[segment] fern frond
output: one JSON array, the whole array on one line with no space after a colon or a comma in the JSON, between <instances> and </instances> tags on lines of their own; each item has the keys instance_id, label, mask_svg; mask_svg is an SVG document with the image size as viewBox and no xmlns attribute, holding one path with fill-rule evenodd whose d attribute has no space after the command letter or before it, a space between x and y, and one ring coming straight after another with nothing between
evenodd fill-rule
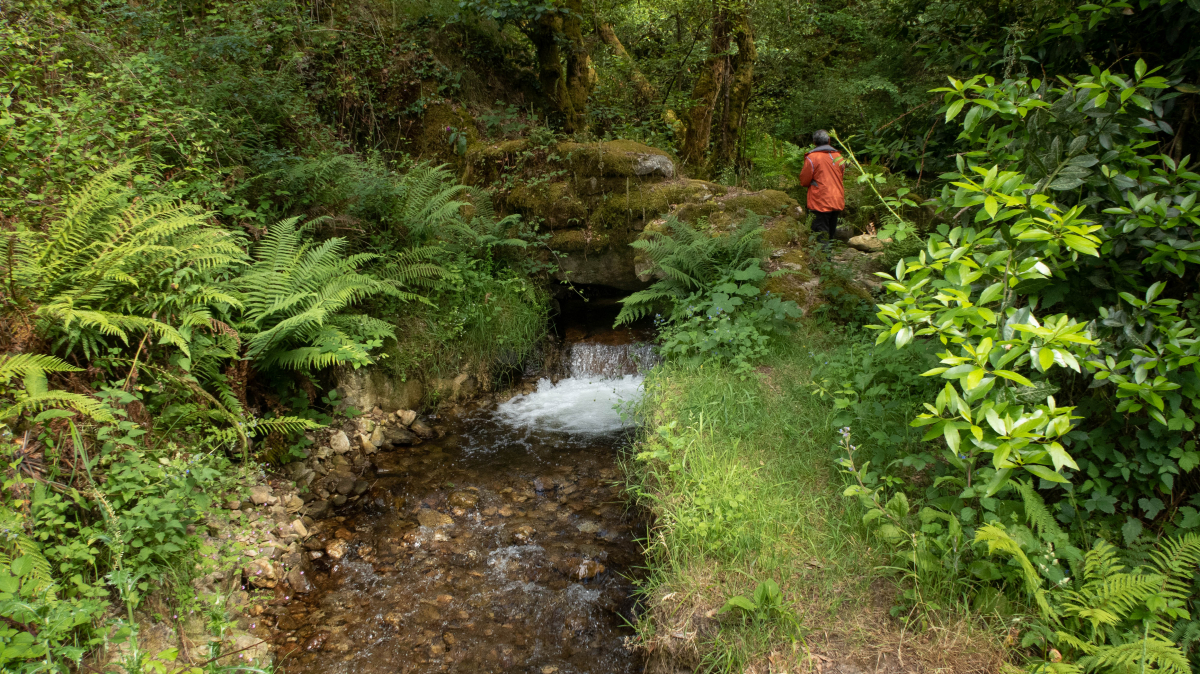
<instances>
[{"instance_id":1,"label":"fern frond","mask_svg":"<svg viewBox=\"0 0 1200 674\"><path fill-rule=\"evenodd\" d=\"M1044 616L1048 618L1051 613L1051 609L1046 599L1045 590L1041 587L1042 580L1033 565L1017 543L1008 534L1002 527L990 523L982 526L976 531L975 543L986 543L989 555L999 551L1005 553L1014 558L1022 568L1026 590L1036 601Z\"/></svg>"},{"instance_id":2,"label":"fern frond","mask_svg":"<svg viewBox=\"0 0 1200 674\"><path fill-rule=\"evenodd\" d=\"M1087 671L1134 671L1153 672L1165 674L1191 674L1191 667L1186 657L1174 643L1151 637L1117 645L1099 647L1089 654L1079 659L1077 663Z\"/></svg>"},{"instance_id":3,"label":"fern frond","mask_svg":"<svg viewBox=\"0 0 1200 674\"><path fill-rule=\"evenodd\" d=\"M57 586L54 580L51 565L42 552L38 543L27 535L22 533L17 535L13 542L18 553L32 561L32 568L27 577L34 583L36 593L41 594L50 603L55 603L57 599Z\"/></svg>"},{"instance_id":4,"label":"fern frond","mask_svg":"<svg viewBox=\"0 0 1200 674\"><path fill-rule=\"evenodd\" d=\"M128 346L134 334L148 333L186 352L186 343L175 327L155 318L176 313L178 300L170 285L179 274L187 274L211 290L187 300L194 305L208 301L235 306L236 298L218 288L222 283L209 275L244 263L245 257L236 234L208 225L209 213L198 206L154 193L142 194L126 186L138 165L125 162L95 177L68 198L60 217L49 224L45 232L26 232L9 237L17 261L10 273L19 297L37 307L38 329L69 351L81 347L87 357L107 348L112 338Z\"/></svg>"},{"instance_id":5,"label":"fern frond","mask_svg":"<svg viewBox=\"0 0 1200 674\"><path fill-rule=\"evenodd\" d=\"M31 371L50 372L66 372L81 371L81 368L77 368L54 356L42 354L20 353L16 354L0 354L0 382L7 383L15 376L24 376Z\"/></svg>"},{"instance_id":6,"label":"fern frond","mask_svg":"<svg viewBox=\"0 0 1200 674\"><path fill-rule=\"evenodd\" d=\"M11 405L0 410L0 419L7 419L14 418L27 414L35 414L48 409L69 409L89 417L98 422L105 423L113 423L114 419L96 399L84 395L58 390L53 390L31 395L18 395L17 400Z\"/></svg>"}]
</instances>

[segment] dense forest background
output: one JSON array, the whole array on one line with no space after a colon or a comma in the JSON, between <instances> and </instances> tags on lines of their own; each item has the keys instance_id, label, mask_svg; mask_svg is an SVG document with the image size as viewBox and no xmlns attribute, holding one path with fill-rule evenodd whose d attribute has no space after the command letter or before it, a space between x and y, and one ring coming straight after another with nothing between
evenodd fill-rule
<instances>
[{"instance_id":1,"label":"dense forest background","mask_svg":"<svg viewBox=\"0 0 1200 674\"><path fill-rule=\"evenodd\" d=\"M871 285L808 245L803 214L778 241L760 225L786 211L780 199L737 222L671 216L630 239L656 280L627 299L622 321L656 313L668 368L650 383L651 419L629 490L659 517L669 556L650 547L649 563L664 571L646 585L647 602L690 580L679 558L785 566L765 522L793 515L788 504L707 493L700 466L679 471L689 414L708 403L671 392L690 377L728 376L728 385L777 387L768 371L798 368L780 418L821 407L803 422L830 434L823 461L841 464L852 537L877 542L896 588L891 616L917 632L965 615L1001 643L1007 662L1039 671L1190 671L1200 663L1197 406L1200 398L1198 312L1200 1L668 0L662 2L557 0L282 0L143 2L20 0L0 6L0 396L4 463L0 547L0 662L7 671L78 671L99 646L137 635L135 612L152 592L188 598L197 546L192 531L225 495L306 454L306 433L347 412L332 390L338 373L366 368L426 384L420 403L434 409L463 374L490 391L518 378L527 360L541 356L571 255L597 250L590 223L577 250L559 231L570 218L528 195L553 193L599 156L602 196L629 194L630 174L604 173L605 153L631 148L670 157L671 176L739 195L775 190L804 204L796 178L815 129L830 129L847 160L847 233L872 239ZM765 589L725 608L743 619L683 659L734 672L797 634L782 598ZM147 663L136 647L106 667L132 672ZM817 297L786 292L788 273L817 283ZM638 626L652 645L657 613ZM694 197L668 197L663 213ZM771 486L725 486L757 495ZM784 452L761 436L762 452Z\"/></svg>"}]
</instances>

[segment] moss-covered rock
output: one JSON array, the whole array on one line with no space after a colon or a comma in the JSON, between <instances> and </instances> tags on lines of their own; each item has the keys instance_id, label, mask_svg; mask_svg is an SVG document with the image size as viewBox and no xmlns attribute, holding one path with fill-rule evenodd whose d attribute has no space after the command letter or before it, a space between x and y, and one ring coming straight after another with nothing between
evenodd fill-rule
<instances>
[{"instance_id":1,"label":"moss-covered rock","mask_svg":"<svg viewBox=\"0 0 1200 674\"><path fill-rule=\"evenodd\" d=\"M468 147L478 143L479 135L474 119L466 109L456 104L444 103L437 103L429 106L422 117L421 128L413 141L413 148L418 158L458 165L466 161L449 142L451 128L466 135Z\"/></svg>"},{"instance_id":2,"label":"moss-covered rock","mask_svg":"<svg viewBox=\"0 0 1200 674\"><path fill-rule=\"evenodd\" d=\"M656 179L670 179L675 177L676 171L674 162L666 152L631 140L615 140L595 143L579 143L565 142L558 145L558 154L564 158L570 171L577 175L589 177L630 177Z\"/></svg>"},{"instance_id":3,"label":"moss-covered rock","mask_svg":"<svg viewBox=\"0 0 1200 674\"><path fill-rule=\"evenodd\" d=\"M582 226L588 221L589 209L573 192L565 181L530 185L519 185L513 188L507 196L507 204L513 211L543 219L553 230Z\"/></svg>"},{"instance_id":4,"label":"moss-covered rock","mask_svg":"<svg viewBox=\"0 0 1200 674\"><path fill-rule=\"evenodd\" d=\"M629 244L643 235L649 225L669 215L694 223L706 217L713 232L727 231L752 213L776 220L787 213L790 219L780 232L789 241L796 237L796 218L803 212L788 194L775 190L751 191L675 176L675 164L667 152L633 141L621 140L592 143L560 142L546 147L524 139L470 147L462 178L468 183L497 187L497 206L502 213L516 213L547 223L551 231L550 247L568 255L560 260L561 278L581 283L595 283L628 289L644 287L649 279L637 277L637 256Z\"/></svg>"}]
</instances>

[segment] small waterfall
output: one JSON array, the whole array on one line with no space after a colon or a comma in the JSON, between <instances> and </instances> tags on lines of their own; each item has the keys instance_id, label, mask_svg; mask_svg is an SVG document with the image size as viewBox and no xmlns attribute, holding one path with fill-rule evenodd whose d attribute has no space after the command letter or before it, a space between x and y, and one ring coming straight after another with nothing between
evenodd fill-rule
<instances>
[{"instance_id":1,"label":"small waterfall","mask_svg":"<svg viewBox=\"0 0 1200 674\"><path fill-rule=\"evenodd\" d=\"M569 346L567 366L570 377L584 377L610 379L631 375L642 374L660 361L652 346L646 343L624 344L606 344L587 342L580 342Z\"/></svg>"},{"instance_id":2,"label":"small waterfall","mask_svg":"<svg viewBox=\"0 0 1200 674\"><path fill-rule=\"evenodd\" d=\"M564 362L569 376L556 382L546 377L540 380L536 391L516 397L496 407L496 416L515 427L561 432L582 436L594 436L618 432L634 421L628 409L641 395L644 373L661 360L649 344L606 344L591 342L581 342L567 346Z\"/></svg>"}]
</instances>

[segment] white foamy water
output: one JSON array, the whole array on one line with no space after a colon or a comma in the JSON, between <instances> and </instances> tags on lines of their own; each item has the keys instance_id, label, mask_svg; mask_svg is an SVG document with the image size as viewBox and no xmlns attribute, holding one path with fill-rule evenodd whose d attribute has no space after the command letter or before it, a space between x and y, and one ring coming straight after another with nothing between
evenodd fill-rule
<instances>
[{"instance_id":1,"label":"white foamy water","mask_svg":"<svg viewBox=\"0 0 1200 674\"><path fill-rule=\"evenodd\" d=\"M643 376L627 375L622 377L605 379L573 376L554 384L548 379L541 379L535 392L513 398L497 407L496 416L513 426L584 435L599 435L619 431L630 422L621 418L617 405L631 403L641 396Z\"/></svg>"}]
</instances>

